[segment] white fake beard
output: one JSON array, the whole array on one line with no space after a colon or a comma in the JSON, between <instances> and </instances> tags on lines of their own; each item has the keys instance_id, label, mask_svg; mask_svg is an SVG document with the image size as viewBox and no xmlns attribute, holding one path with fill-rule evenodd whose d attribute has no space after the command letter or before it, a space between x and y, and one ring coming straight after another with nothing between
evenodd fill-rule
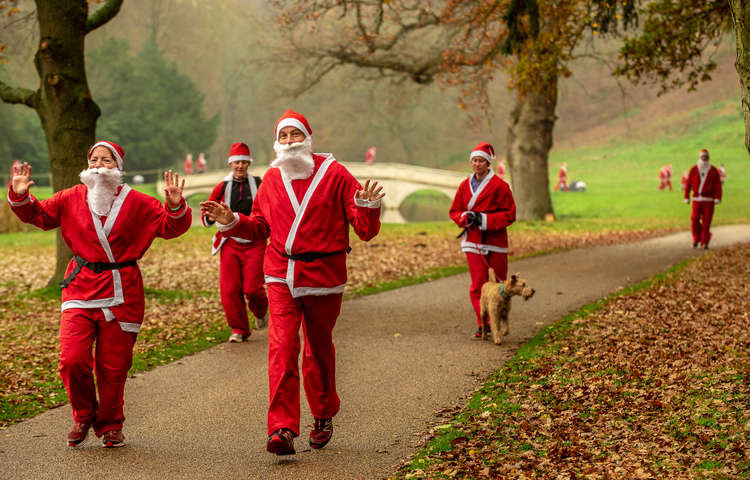
<instances>
[{"instance_id":1,"label":"white fake beard","mask_svg":"<svg viewBox=\"0 0 750 480\"><path fill-rule=\"evenodd\" d=\"M312 138L308 136L303 142L284 145L280 144L277 139L274 144L274 149L277 155L276 159L271 163L271 167L279 168L283 174L291 180L310 178L314 169L314 161L312 155Z\"/></svg>"},{"instance_id":2,"label":"white fake beard","mask_svg":"<svg viewBox=\"0 0 750 480\"><path fill-rule=\"evenodd\" d=\"M82 183L88 187L87 198L87 202L92 211L97 215L101 216L108 215L122 181L122 173L119 169L102 167L83 170L80 174L80 179Z\"/></svg>"},{"instance_id":3,"label":"white fake beard","mask_svg":"<svg viewBox=\"0 0 750 480\"><path fill-rule=\"evenodd\" d=\"M710 162L708 158L705 160L699 159L697 163L698 168L701 173L705 173L709 170L710 166Z\"/></svg>"}]
</instances>

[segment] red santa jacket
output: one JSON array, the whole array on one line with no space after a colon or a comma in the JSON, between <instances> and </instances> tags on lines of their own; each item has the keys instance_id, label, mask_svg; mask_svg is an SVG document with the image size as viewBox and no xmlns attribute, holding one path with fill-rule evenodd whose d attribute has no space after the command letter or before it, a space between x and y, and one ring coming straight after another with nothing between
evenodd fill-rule
<instances>
[{"instance_id":1,"label":"red santa jacket","mask_svg":"<svg viewBox=\"0 0 750 480\"><path fill-rule=\"evenodd\" d=\"M56 193L53 197L40 201L27 193L22 196L17 195L10 189L8 199L13 211L21 220L46 230L60 227L62 238L74 254L90 262L113 263L123 263L140 259L156 237L168 239L176 237L187 231L191 223L190 209L183 199L179 209L174 212L154 198L131 189L127 184L123 185L113 204L108 216L102 218L91 211L86 200L87 186L80 184ZM108 320L114 319L109 308L126 303L138 307L144 305L144 292L140 269L135 265L97 273L88 268L82 268L73 281L62 292L62 311L71 308L102 308ZM120 322L122 329L138 333L142 319L141 315L136 318L128 318L129 322ZM66 270L66 278L77 265L73 258Z\"/></svg>"},{"instance_id":2,"label":"red santa jacket","mask_svg":"<svg viewBox=\"0 0 750 480\"><path fill-rule=\"evenodd\" d=\"M363 241L367 241L375 237L380 229L380 202L355 201L355 193L362 188L357 180L329 154L313 154L315 166L312 175L306 179L290 180L281 174L278 168L270 168L263 178L250 216L235 213L236 223L221 227L227 235L254 240L270 239L264 262L264 271L267 283L278 282L287 284L293 297L309 295L323 295L343 292L347 280L346 255L349 245L349 224Z\"/></svg>"},{"instance_id":3,"label":"red santa jacket","mask_svg":"<svg viewBox=\"0 0 750 480\"><path fill-rule=\"evenodd\" d=\"M209 196L208 200L217 202L221 201L227 204L234 211L231 200L232 196L233 174L229 173L213 190ZM222 232L217 232L212 239L212 255L215 255L229 238L239 243L252 243L251 241L237 237L231 237L227 236ZM251 198L254 202L258 189L259 179L249 175L248 180ZM204 226L208 227L212 226L216 223L209 220L203 211L201 218Z\"/></svg>"},{"instance_id":4,"label":"red santa jacket","mask_svg":"<svg viewBox=\"0 0 750 480\"><path fill-rule=\"evenodd\" d=\"M718 169L711 164L705 177L701 178L700 172L698 166L694 165L690 170L688 174L687 183L684 192L684 197L686 201L689 199L689 194L692 189L693 195L693 201L708 201L716 203L720 202L722 198L722 186Z\"/></svg>"},{"instance_id":5,"label":"red santa jacket","mask_svg":"<svg viewBox=\"0 0 750 480\"><path fill-rule=\"evenodd\" d=\"M471 186L470 177L463 181L459 186L450 210L450 217L459 227L464 227L467 221L466 216L469 210L481 215L481 225L468 227L461 240L462 251L484 255L490 252L508 253L508 240L506 228L516 220L515 205L512 193L507 183L490 171L474 192Z\"/></svg>"},{"instance_id":6,"label":"red santa jacket","mask_svg":"<svg viewBox=\"0 0 750 480\"><path fill-rule=\"evenodd\" d=\"M670 168L666 166L665 166L660 169L659 174L659 179L663 181L666 181L671 179L671 173L672 173Z\"/></svg>"}]
</instances>

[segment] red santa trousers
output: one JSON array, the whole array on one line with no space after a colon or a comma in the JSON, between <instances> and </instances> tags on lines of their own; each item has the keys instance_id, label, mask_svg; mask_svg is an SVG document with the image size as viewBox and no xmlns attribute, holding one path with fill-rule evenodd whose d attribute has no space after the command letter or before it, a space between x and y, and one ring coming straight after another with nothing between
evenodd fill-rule
<instances>
[{"instance_id":1,"label":"red santa trousers","mask_svg":"<svg viewBox=\"0 0 750 480\"><path fill-rule=\"evenodd\" d=\"M232 328L232 332L248 336L250 331L245 299L251 312L257 319L266 315L268 307L268 301L264 287L263 264L266 243L262 242L243 244L228 238L220 250L220 288L221 300L227 323Z\"/></svg>"},{"instance_id":2,"label":"red santa trousers","mask_svg":"<svg viewBox=\"0 0 750 480\"><path fill-rule=\"evenodd\" d=\"M132 353L137 334L123 331L118 321L139 323L143 316L143 306L122 306L110 308L117 319L107 322L101 309L86 309L74 308L63 311L60 328L60 351L59 372L72 407L74 420L78 422L87 422L94 421L94 429L98 437L110 430L121 429L124 421L123 404L124 389L127 375L132 363ZM94 356L92 358L92 345L96 341ZM96 389L92 371L96 374Z\"/></svg>"},{"instance_id":3,"label":"red santa trousers","mask_svg":"<svg viewBox=\"0 0 750 480\"><path fill-rule=\"evenodd\" d=\"M667 187L669 187L669 191L673 191L671 180L660 180L659 190L663 190Z\"/></svg>"},{"instance_id":4,"label":"red santa trousers","mask_svg":"<svg viewBox=\"0 0 750 480\"><path fill-rule=\"evenodd\" d=\"M466 254L469 270L471 277L471 283L469 291L471 302L476 314L477 323L480 327L482 323L480 316L480 306L481 288L488 279L488 271L491 266L494 269L497 279L503 282L507 277L508 263L507 254L498 252L490 252L486 255L466 252Z\"/></svg>"},{"instance_id":5,"label":"red santa trousers","mask_svg":"<svg viewBox=\"0 0 750 480\"><path fill-rule=\"evenodd\" d=\"M558 191L562 186L563 191L568 191L568 187L566 179L562 178L560 178L554 188L554 191Z\"/></svg>"},{"instance_id":6,"label":"red santa trousers","mask_svg":"<svg viewBox=\"0 0 750 480\"><path fill-rule=\"evenodd\" d=\"M270 402L268 414L268 435L279 428L289 428L298 436L300 429L300 389L298 360L300 351L299 327L301 323L304 340L302 367L304 389L312 415L319 418L332 418L339 411L340 403L335 384L335 350L332 339L332 332L341 308L343 293L293 298L285 283L270 282L268 286L270 305L269 344L269 376Z\"/></svg>"},{"instance_id":7,"label":"red santa trousers","mask_svg":"<svg viewBox=\"0 0 750 480\"><path fill-rule=\"evenodd\" d=\"M715 205L713 201L693 201L692 205L691 222L691 230L694 243L699 243L707 246L711 238L710 227L713 215Z\"/></svg>"}]
</instances>

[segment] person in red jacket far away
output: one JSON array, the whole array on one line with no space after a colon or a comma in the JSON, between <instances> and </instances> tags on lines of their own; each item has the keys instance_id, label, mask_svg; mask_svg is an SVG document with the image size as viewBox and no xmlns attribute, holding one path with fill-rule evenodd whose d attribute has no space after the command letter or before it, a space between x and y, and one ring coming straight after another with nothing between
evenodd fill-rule
<instances>
[{"instance_id":1,"label":"person in red jacket far away","mask_svg":"<svg viewBox=\"0 0 750 480\"><path fill-rule=\"evenodd\" d=\"M714 211L714 206L722 201L722 187L719 170L710 163L709 151L702 149L697 163L690 169L684 194L684 202L690 204L690 192L692 191L691 231L693 239L693 248L700 246L707 250L711 238L710 227Z\"/></svg>"},{"instance_id":2,"label":"person in red jacket far away","mask_svg":"<svg viewBox=\"0 0 750 480\"><path fill-rule=\"evenodd\" d=\"M672 171L672 166L670 163L669 165L665 165L660 169L659 174L659 179L660 183L658 189L663 191L667 186L671 192L673 190L671 181Z\"/></svg>"},{"instance_id":3,"label":"person in red jacket far away","mask_svg":"<svg viewBox=\"0 0 750 480\"><path fill-rule=\"evenodd\" d=\"M562 187L564 191L568 192L567 177L567 162L563 162L558 173L558 182L555 186L553 191L557 191Z\"/></svg>"},{"instance_id":4,"label":"person in red jacket far away","mask_svg":"<svg viewBox=\"0 0 750 480\"><path fill-rule=\"evenodd\" d=\"M302 369L304 390L315 424L308 437L311 449L323 448L332 438L334 417L341 408L335 380L335 355L332 332L341 308L343 291L347 280L346 258L349 251L349 228L361 239L367 242L379 233L382 187L368 180L364 187L329 153L312 153L312 129L304 115L287 110L276 124L274 148L277 156L264 176L249 216L231 211L226 204L208 201L201 203L204 212L216 219L217 225L226 235L256 241L270 240L264 258L264 270L268 293L270 314L269 331L269 376L270 398L267 422L267 451L279 455L295 454L294 439L300 432L300 389L298 359L300 351L299 329L301 325L304 339Z\"/></svg>"}]
</instances>

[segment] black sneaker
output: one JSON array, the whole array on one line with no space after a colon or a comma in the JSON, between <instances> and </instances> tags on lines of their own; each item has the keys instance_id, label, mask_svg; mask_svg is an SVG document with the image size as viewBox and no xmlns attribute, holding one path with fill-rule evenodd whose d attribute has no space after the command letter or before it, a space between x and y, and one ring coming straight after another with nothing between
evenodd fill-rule
<instances>
[{"instance_id":1,"label":"black sneaker","mask_svg":"<svg viewBox=\"0 0 750 480\"><path fill-rule=\"evenodd\" d=\"M696 248L698 246L698 242L694 242L693 244L693 248Z\"/></svg>"},{"instance_id":2,"label":"black sneaker","mask_svg":"<svg viewBox=\"0 0 750 480\"><path fill-rule=\"evenodd\" d=\"M477 328L476 332L474 333L472 338L475 340L481 340L482 338L482 332L481 328Z\"/></svg>"}]
</instances>

